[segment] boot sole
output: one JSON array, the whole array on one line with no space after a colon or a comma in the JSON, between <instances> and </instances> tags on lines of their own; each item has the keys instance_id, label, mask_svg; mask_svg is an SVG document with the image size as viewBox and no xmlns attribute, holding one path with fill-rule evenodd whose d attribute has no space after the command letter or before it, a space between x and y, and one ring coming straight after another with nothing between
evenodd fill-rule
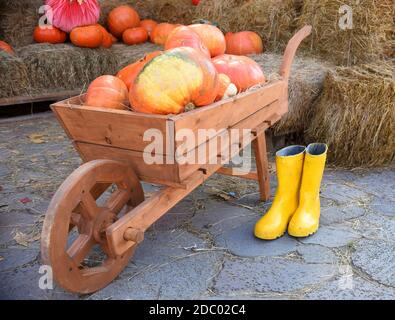
<instances>
[{"instance_id":1,"label":"boot sole","mask_svg":"<svg viewBox=\"0 0 395 320\"><path fill-rule=\"evenodd\" d=\"M283 235L284 237L285 232L285 230L282 234L276 237L272 238L266 238L260 237L254 234L255 237L261 240L271 241L281 238Z\"/></svg>"},{"instance_id":2,"label":"boot sole","mask_svg":"<svg viewBox=\"0 0 395 320\"><path fill-rule=\"evenodd\" d=\"M289 235L293 237L300 238L306 238L311 236L317 232L318 231L318 227L317 229L313 231L307 235L293 235L293 234L288 232Z\"/></svg>"}]
</instances>

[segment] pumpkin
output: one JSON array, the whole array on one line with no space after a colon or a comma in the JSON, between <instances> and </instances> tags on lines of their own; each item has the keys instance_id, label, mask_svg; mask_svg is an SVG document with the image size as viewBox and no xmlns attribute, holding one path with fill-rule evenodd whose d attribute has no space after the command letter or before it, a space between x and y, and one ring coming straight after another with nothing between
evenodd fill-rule
<instances>
[{"instance_id":1,"label":"pumpkin","mask_svg":"<svg viewBox=\"0 0 395 320\"><path fill-rule=\"evenodd\" d=\"M224 35L221 30L214 26L209 24L196 24L188 26L199 35L202 40L204 44L208 49L212 57L219 55L224 54L226 49L226 43Z\"/></svg>"},{"instance_id":2,"label":"pumpkin","mask_svg":"<svg viewBox=\"0 0 395 320\"><path fill-rule=\"evenodd\" d=\"M5 42L0 40L0 50L3 51L4 51L10 54L14 54L14 52L12 48L9 44Z\"/></svg>"},{"instance_id":3,"label":"pumpkin","mask_svg":"<svg viewBox=\"0 0 395 320\"><path fill-rule=\"evenodd\" d=\"M66 40L66 33L55 27L51 26L47 27L43 27L37 26L36 28L35 26L33 37L35 42L42 43L50 43L54 44L59 43L64 43Z\"/></svg>"},{"instance_id":4,"label":"pumpkin","mask_svg":"<svg viewBox=\"0 0 395 320\"><path fill-rule=\"evenodd\" d=\"M122 5L117 7L110 11L107 18L107 22L109 29L112 34L118 38L120 38L125 30L131 28L138 27L140 24L140 18L137 12L130 6L126 5Z\"/></svg>"},{"instance_id":5,"label":"pumpkin","mask_svg":"<svg viewBox=\"0 0 395 320\"><path fill-rule=\"evenodd\" d=\"M207 48L203 43L199 36L193 30L186 26L181 26L174 29L169 35L166 41L165 46L165 50L172 49L178 47L191 47L201 52L209 58L211 57L209 52Z\"/></svg>"},{"instance_id":6,"label":"pumpkin","mask_svg":"<svg viewBox=\"0 0 395 320\"><path fill-rule=\"evenodd\" d=\"M227 75L230 79L233 84L235 84L239 92L245 91L247 89L255 85L264 83L266 80L261 68L255 61L245 56L240 56L224 54L225 55L218 56L212 59L213 64L219 73L223 73Z\"/></svg>"},{"instance_id":7,"label":"pumpkin","mask_svg":"<svg viewBox=\"0 0 395 320\"><path fill-rule=\"evenodd\" d=\"M237 94L237 90L236 86L232 83L230 79L226 74L221 73L218 75L219 87L217 95L215 102L216 101L217 101L231 97L236 95Z\"/></svg>"},{"instance_id":8,"label":"pumpkin","mask_svg":"<svg viewBox=\"0 0 395 320\"><path fill-rule=\"evenodd\" d=\"M93 25L89 26L79 27L73 29L70 34L70 39L73 44L79 47L92 48L96 48L101 46L103 41L103 32L101 28L97 25Z\"/></svg>"},{"instance_id":9,"label":"pumpkin","mask_svg":"<svg viewBox=\"0 0 395 320\"><path fill-rule=\"evenodd\" d=\"M157 56L163 53L162 51L156 51L149 53L146 55L141 59L125 67L118 72L116 76L122 80L125 84L129 90L131 85L132 85L137 75L145 65L147 63Z\"/></svg>"},{"instance_id":10,"label":"pumpkin","mask_svg":"<svg viewBox=\"0 0 395 320\"><path fill-rule=\"evenodd\" d=\"M149 36L153 30L158 24L156 21L149 19L145 19L140 22L140 26L144 28L148 33Z\"/></svg>"},{"instance_id":11,"label":"pumpkin","mask_svg":"<svg viewBox=\"0 0 395 320\"><path fill-rule=\"evenodd\" d=\"M126 29L123 34L122 37L124 43L129 45L133 45L143 43L147 41L148 37L148 32L143 28L141 27L138 27L134 28Z\"/></svg>"},{"instance_id":12,"label":"pumpkin","mask_svg":"<svg viewBox=\"0 0 395 320\"><path fill-rule=\"evenodd\" d=\"M122 80L116 77L109 75L104 75L97 78L89 85L85 98L85 105L95 107L103 107L113 109L126 109L128 101L128 91L126 86Z\"/></svg>"},{"instance_id":13,"label":"pumpkin","mask_svg":"<svg viewBox=\"0 0 395 320\"><path fill-rule=\"evenodd\" d=\"M151 42L160 45L164 45L169 35L178 25L176 25L168 23L160 23L155 27L151 33L150 38Z\"/></svg>"},{"instance_id":14,"label":"pumpkin","mask_svg":"<svg viewBox=\"0 0 395 320\"><path fill-rule=\"evenodd\" d=\"M73 29L80 26L84 26L89 25L96 24L99 19L100 13L100 6L97 0L46 0L45 4L50 6L52 10L52 25L56 27L65 32L69 33Z\"/></svg>"},{"instance_id":15,"label":"pumpkin","mask_svg":"<svg viewBox=\"0 0 395 320\"><path fill-rule=\"evenodd\" d=\"M108 48L112 47L113 41L113 37L104 27L99 24L96 24L96 25L101 31L103 36L102 41L101 47Z\"/></svg>"},{"instance_id":16,"label":"pumpkin","mask_svg":"<svg viewBox=\"0 0 395 320\"><path fill-rule=\"evenodd\" d=\"M232 33L227 33L225 37L226 39L226 53L235 55L239 55L258 54L263 52L263 45L261 37L257 33L249 31L242 31L244 32Z\"/></svg>"},{"instance_id":17,"label":"pumpkin","mask_svg":"<svg viewBox=\"0 0 395 320\"><path fill-rule=\"evenodd\" d=\"M113 44L117 42L118 40L115 36L110 33L109 33L111 37L112 41Z\"/></svg>"},{"instance_id":18,"label":"pumpkin","mask_svg":"<svg viewBox=\"0 0 395 320\"><path fill-rule=\"evenodd\" d=\"M139 112L161 114L177 114L183 112L186 106L192 104L196 106L203 106L214 102L217 95L219 85L217 72L211 60L195 49L188 47L181 47L169 50L147 63L137 76L129 92L129 100L133 109Z\"/></svg>"}]
</instances>

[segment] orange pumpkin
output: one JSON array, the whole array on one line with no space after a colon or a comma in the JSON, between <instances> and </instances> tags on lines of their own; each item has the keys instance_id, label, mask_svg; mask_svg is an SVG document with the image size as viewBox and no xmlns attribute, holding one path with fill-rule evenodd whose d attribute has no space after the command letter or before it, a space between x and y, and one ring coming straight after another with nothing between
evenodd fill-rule
<instances>
[{"instance_id":1,"label":"orange pumpkin","mask_svg":"<svg viewBox=\"0 0 395 320\"><path fill-rule=\"evenodd\" d=\"M103 107L113 109L126 109L128 101L128 91L126 86L122 80L116 77L109 75L104 75L97 78L89 85L85 99L85 105L95 107Z\"/></svg>"},{"instance_id":2,"label":"orange pumpkin","mask_svg":"<svg viewBox=\"0 0 395 320\"><path fill-rule=\"evenodd\" d=\"M4 51L10 54L15 54L13 49L12 48L9 44L5 42L0 40L0 50L3 51Z\"/></svg>"},{"instance_id":3,"label":"orange pumpkin","mask_svg":"<svg viewBox=\"0 0 395 320\"><path fill-rule=\"evenodd\" d=\"M160 23L155 27L151 33L150 38L151 42L160 45L164 45L169 35L178 25L176 25L168 23Z\"/></svg>"},{"instance_id":4,"label":"orange pumpkin","mask_svg":"<svg viewBox=\"0 0 395 320\"><path fill-rule=\"evenodd\" d=\"M118 72L116 76L122 80L125 84L129 90L135 79L137 75L147 63L157 56L163 53L162 51L156 51L149 53L146 55L141 59L125 67Z\"/></svg>"},{"instance_id":5,"label":"orange pumpkin","mask_svg":"<svg viewBox=\"0 0 395 320\"><path fill-rule=\"evenodd\" d=\"M107 18L107 22L109 29L112 34L118 38L120 38L125 30L131 28L138 27L140 24L140 18L137 12L130 6L126 5L122 5L117 7L110 11Z\"/></svg>"},{"instance_id":6,"label":"orange pumpkin","mask_svg":"<svg viewBox=\"0 0 395 320\"><path fill-rule=\"evenodd\" d=\"M205 45L208 49L212 57L219 55L224 54L226 49L226 43L224 35L221 30L214 26L209 24L193 24L195 25L188 26L199 35Z\"/></svg>"},{"instance_id":7,"label":"orange pumpkin","mask_svg":"<svg viewBox=\"0 0 395 320\"><path fill-rule=\"evenodd\" d=\"M99 24L96 24L101 31L103 36L102 43L102 47L107 48L108 48L112 47L113 41L113 37L104 27Z\"/></svg>"},{"instance_id":8,"label":"orange pumpkin","mask_svg":"<svg viewBox=\"0 0 395 320\"><path fill-rule=\"evenodd\" d=\"M257 33L249 31L242 31L244 32L232 33L227 33L225 37L226 39L226 53L230 54L239 55L258 54L263 52L263 45L261 37Z\"/></svg>"},{"instance_id":9,"label":"orange pumpkin","mask_svg":"<svg viewBox=\"0 0 395 320\"><path fill-rule=\"evenodd\" d=\"M111 37L112 41L113 44L117 42L118 40L115 36L110 33L109 33Z\"/></svg>"},{"instance_id":10,"label":"orange pumpkin","mask_svg":"<svg viewBox=\"0 0 395 320\"><path fill-rule=\"evenodd\" d=\"M48 27L44 27L36 26L34 30L33 37L35 42L40 43L53 43L51 44L64 43L66 40L66 33L63 31L57 28L52 26Z\"/></svg>"},{"instance_id":11,"label":"orange pumpkin","mask_svg":"<svg viewBox=\"0 0 395 320\"><path fill-rule=\"evenodd\" d=\"M139 112L161 114L177 114L183 112L186 105L192 103L196 106L202 106L207 105L213 102L217 96L218 88L218 74L211 60L195 49L187 47L181 47L169 50L147 63L137 76L129 92L129 100L133 109Z\"/></svg>"},{"instance_id":12,"label":"orange pumpkin","mask_svg":"<svg viewBox=\"0 0 395 320\"><path fill-rule=\"evenodd\" d=\"M223 73L227 75L230 79L233 84L235 84L239 92L245 91L247 89L255 85L264 83L266 80L261 68L255 61L249 58L244 56L240 56L224 54L220 56L215 57L212 61L215 67L219 73Z\"/></svg>"},{"instance_id":13,"label":"orange pumpkin","mask_svg":"<svg viewBox=\"0 0 395 320\"><path fill-rule=\"evenodd\" d=\"M73 29L70 34L70 39L73 44L79 47L92 48L96 48L101 46L103 42L103 32L101 28L97 25L92 25L88 26L78 27Z\"/></svg>"},{"instance_id":14,"label":"orange pumpkin","mask_svg":"<svg viewBox=\"0 0 395 320\"><path fill-rule=\"evenodd\" d=\"M209 52L207 48L203 43L199 36L193 30L186 26L181 26L174 29L169 35L165 44L165 51L173 48L182 47L191 47L201 52L209 58L211 57Z\"/></svg>"},{"instance_id":15,"label":"orange pumpkin","mask_svg":"<svg viewBox=\"0 0 395 320\"><path fill-rule=\"evenodd\" d=\"M149 19L145 19L140 22L140 26L144 28L148 32L149 36L153 30L158 24L156 21Z\"/></svg>"},{"instance_id":16,"label":"orange pumpkin","mask_svg":"<svg viewBox=\"0 0 395 320\"><path fill-rule=\"evenodd\" d=\"M122 38L124 43L129 45L133 45L143 43L147 41L148 37L148 33L145 28L139 27L134 28L126 29L123 33Z\"/></svg>"}]
</instances>

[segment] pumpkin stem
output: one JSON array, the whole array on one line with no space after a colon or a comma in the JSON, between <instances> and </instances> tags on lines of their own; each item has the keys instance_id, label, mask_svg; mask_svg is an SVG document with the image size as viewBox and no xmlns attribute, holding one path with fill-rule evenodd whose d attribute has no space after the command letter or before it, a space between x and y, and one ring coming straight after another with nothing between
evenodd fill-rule
<instances>
[{"instance_id":1,"label":"pumpkin stem","mask_svg":"<svg viewBox=\"0 0 395 320\"><path fill-rule=\"evenodd\" d=\"M184 111L185 112L187 112L195 109L197 107L191 102L190 102L185 106Z\"/></svg>"}]
</instances>

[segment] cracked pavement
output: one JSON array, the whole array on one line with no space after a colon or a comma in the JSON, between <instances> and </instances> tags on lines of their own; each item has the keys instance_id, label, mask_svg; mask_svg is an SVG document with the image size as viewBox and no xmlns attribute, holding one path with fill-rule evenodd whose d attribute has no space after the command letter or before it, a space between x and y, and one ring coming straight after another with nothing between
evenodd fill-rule
<instances>
[{"instance_id":1,"label":"cracked pavement","mask_svg":"<svg viewBox=\"0 0 395 320\"><path fill-rule=\"evenodd\" d=\"M327 167L321 190L321 225L317 233L305 239L296 239L286 235L274 241L264 241L254 238L252 232L255 221L269 208L272 198L266 204L259 201L258 188L255 182L215 175L172 209L148 230L134 256L122 273L107 287L91 295L77 295L66 292L57 285L51 290L39 289L39 269L41 265L39 239L45 211L52 196L64 179L82 163L66 136L51 113L0 121L0 255L0 299L395 299L395 168L385 168L349 170ZM143 184L148 194L154 193L158 186ZM271 192L275 190L275 175L272 162Z\"/></svg>"}]
</instances>

